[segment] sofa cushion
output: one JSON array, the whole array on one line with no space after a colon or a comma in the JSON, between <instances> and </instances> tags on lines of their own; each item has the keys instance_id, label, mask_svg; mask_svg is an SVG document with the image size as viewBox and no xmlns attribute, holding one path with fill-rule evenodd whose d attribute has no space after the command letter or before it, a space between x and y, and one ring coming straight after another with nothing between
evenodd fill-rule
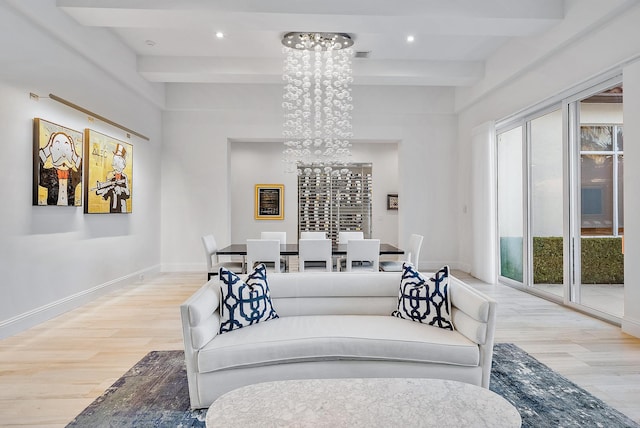
<instances>
[{"instance_id":1,"label":"sofa cushion","mask_svg":"<svg viewBox=\"0 0 640 428\"><path fill-rule=\"evenodd\" d=\"M453 325L451 319L451 303L448 290L449 284L449 267L445 266L428 279L424 278L411 263L404 263L400 286L397 310L392 313L393 316L446 329L453 330Z\"/></svg>"},{"instance_id":2,"label":"sofa cushion","mask_svg":"<svg viewBox=\"0 0 640 428\"><path fill-rule=\"evenodd\" d=\"M223 267L220 269L219 276L222 282L220 289L221 294L220 315L220 326L219 333L223 333L273 319L279 318L272 304L267 279L267 272L264 264L259 264L247 278L246 282L233 272Z\"/></svg>"},{"instance_id":3,"label":"sofa cushion","mask_svg":"<svg viewBox=\"0 0 640 428\"><path fill-rule=\"evenodd\" d=\"M409 323L395 317L374 315L315 315L311 316L282 317L266 323L258 324L249 329L242 329L218 336L199 351L197 359L198 372L209 372L233 368L283 363L323 360L383 360L410 362L431 362L465 366L477 366L479 362L479 347L456 331L442 329L418 323Z\"/></svg>"}]
</instances>

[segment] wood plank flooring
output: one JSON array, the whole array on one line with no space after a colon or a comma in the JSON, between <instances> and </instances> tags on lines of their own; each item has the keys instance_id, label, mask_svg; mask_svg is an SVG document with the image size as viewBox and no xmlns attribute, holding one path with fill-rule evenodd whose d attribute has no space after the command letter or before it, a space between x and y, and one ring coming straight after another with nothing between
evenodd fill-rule
<instances>
[{"instance_id":1,"label":"wood plank flooring","mask_svg":"<svg viewBox=\"0 0 640 428\"><path fill-rule=\"evenodd\" d=\"M89 304L0 342L0 427L63 427L149 351L158 350L183 349L178 305L204 283L205 274L171 273L150 278L141 284L133 284L102 297ZM457 276L499 301L498 324L495 341L515 343L541 361L640 423L640 340L624 334L617 327L508 287L488 285L463 273L455 272Z\"/></svg>"}]
</instances>

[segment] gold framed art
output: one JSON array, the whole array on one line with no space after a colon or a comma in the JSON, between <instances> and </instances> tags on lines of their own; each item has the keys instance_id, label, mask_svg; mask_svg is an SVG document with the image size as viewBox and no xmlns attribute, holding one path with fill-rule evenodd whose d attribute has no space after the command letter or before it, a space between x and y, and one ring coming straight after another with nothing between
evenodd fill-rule
<instances>
[{"instance_id":1,"label":"gold framed art","mask_svg":"<svg viewBox=\"0 0 640 428\"><path fill-rule=\"evenodd\" d=\"M85 129L85 157L87 164L85 176L85 196L84 213L132 213L133 165L133 145L113 138L90 129Z\"/></svg>"},{"instance_id":2,"label":"gold framed art","mask_svg":"<svg viewBox=\"0 0 640 428\"><path fill-rule=\"evenodd\" d=\"M255 184L255 220L284 220L284 184Z\"/></svg>"}]
</instances>

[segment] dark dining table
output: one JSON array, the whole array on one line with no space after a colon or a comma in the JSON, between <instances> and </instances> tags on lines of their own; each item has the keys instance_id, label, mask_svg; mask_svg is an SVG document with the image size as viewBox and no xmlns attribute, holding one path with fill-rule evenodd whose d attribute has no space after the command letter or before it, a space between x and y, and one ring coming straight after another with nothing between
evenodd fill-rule
<instances>
[{"instance_id":1,"label":"dark dining table","mask_svg":"<svg viewBox=\"0 0 640 428\"><path fill-rule=\"evenodd\" d=\"M242 244L232 244L220 249L215 252L219 255L236 255L247 256L247 247L246 242ZM404 250L387 243L380 243L380 255L399 255L404 254ZM298 244L282 244L280 247L280 254L283 256L295 256L299 254L298 249ZM341 245L334 245L332 248L332 255L337 256L347 255L347 247L346 243Z\"/></svg>"}]
</instances>

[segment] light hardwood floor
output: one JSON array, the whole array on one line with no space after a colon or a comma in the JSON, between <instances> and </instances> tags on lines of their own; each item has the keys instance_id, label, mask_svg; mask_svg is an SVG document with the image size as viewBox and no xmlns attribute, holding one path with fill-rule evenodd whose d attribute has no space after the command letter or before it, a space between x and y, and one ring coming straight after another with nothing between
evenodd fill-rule
<instances>
[{"instance_id":1,"label":"light hardwood floor","mask_svg":"<svg viewBox=\"0 0 640 428\"><path fill-rule=\"evenodd\" d=\"M173 273L159 275L141 284L133 284L102 297L89 304L0 342L0 427L63 427L149 351L156 350L183 349L178 305L204 283L205 274ZM619 328L508 287L489 285L460 272L454 274L497 300L499 305L496 341L515 343L541 361L640 423L640 340L621 333Z\"/></svg>"}]
</instances>

